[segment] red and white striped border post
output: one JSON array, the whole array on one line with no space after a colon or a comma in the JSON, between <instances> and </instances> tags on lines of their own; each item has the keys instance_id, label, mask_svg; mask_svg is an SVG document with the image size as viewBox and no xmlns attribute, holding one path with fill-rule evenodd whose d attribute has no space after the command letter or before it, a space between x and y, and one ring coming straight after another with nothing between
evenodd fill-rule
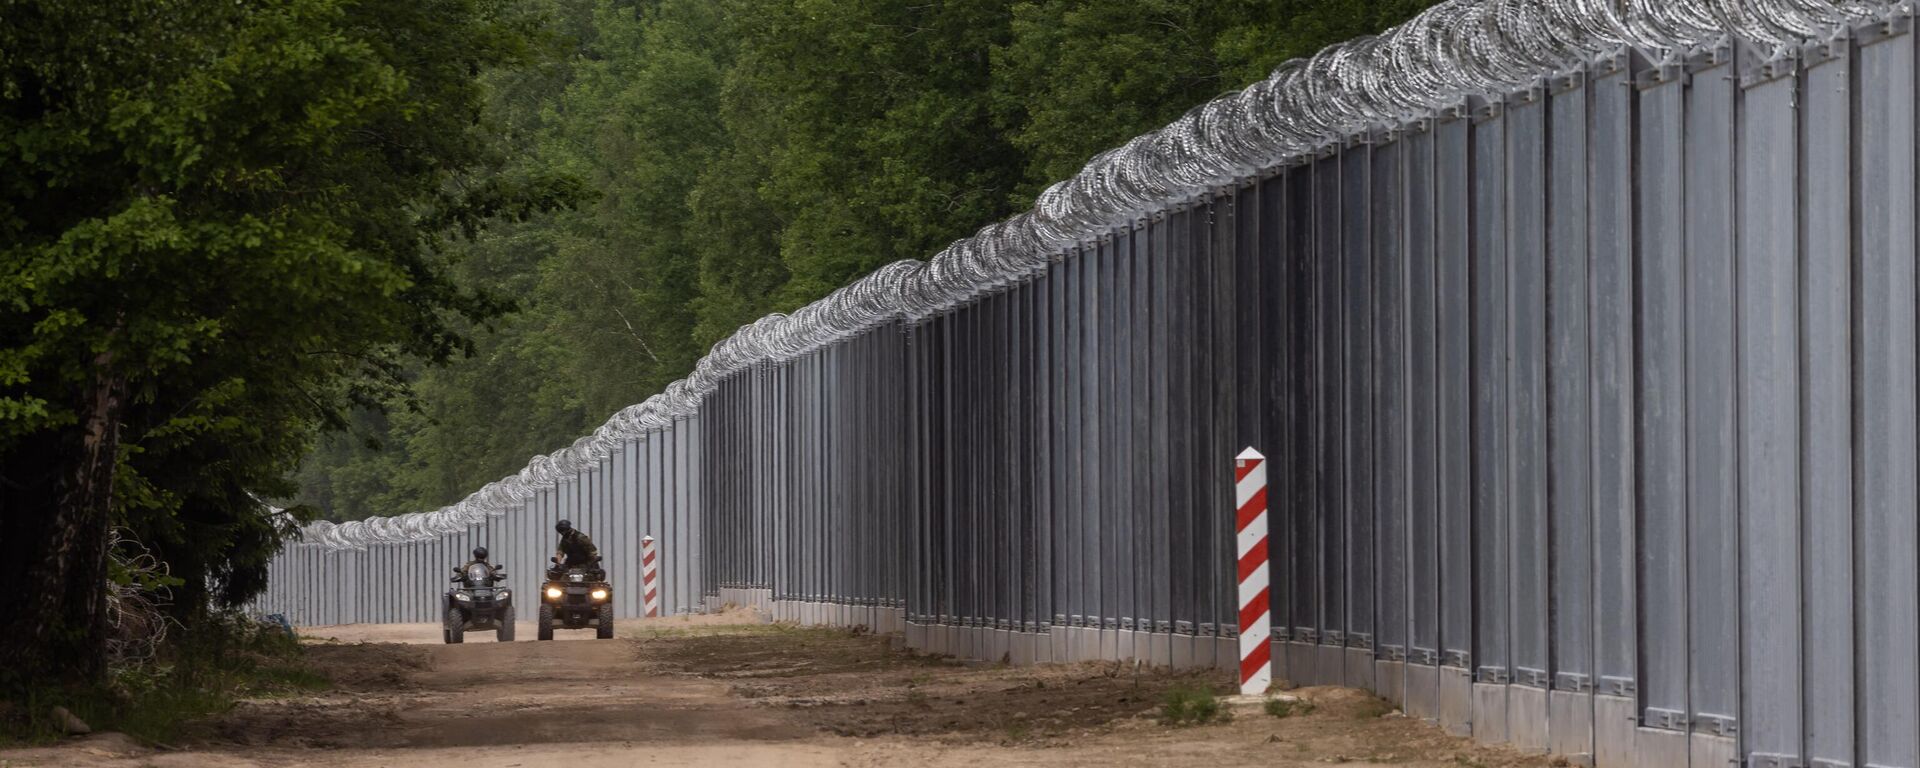
<instances>
[{"instance_id":1,"label":"red and white striped border post","mask_svg":"<svg viewBox=\"0 0 1920 768\"><path fill-rule=\"evenodd\" d=\"M1238 636L1240 657L1239 676L1241 695L1264 695L1272 681L1270 631L1270 583L1267 516L1268 502L1267 474L1263 455L1249 446L1235 459L1238 599L1240 608Z\"/></svg>"},{"instance_id":2,"label":"red and white striped border post","mask_svg":"<svg viewBox=\"0 0 1920 768\"><path fill-rule=\"evenodd\" d=\"M645 618L659 617L659 605L657 583L657 560L654 537L649 535L642 538L642 557Z\"/></svg>"}]
</instances>

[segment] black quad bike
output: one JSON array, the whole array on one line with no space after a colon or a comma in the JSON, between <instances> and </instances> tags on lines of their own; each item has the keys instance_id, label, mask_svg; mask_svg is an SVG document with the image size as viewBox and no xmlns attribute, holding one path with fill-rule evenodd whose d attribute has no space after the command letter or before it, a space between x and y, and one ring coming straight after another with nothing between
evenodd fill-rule
<instances>
[{"instance_id":1,"label":"black quad bike","mask_svg":"<svg viewBox=\"0 0 1920 768\"><path fill-rule=\"evenodd\" d=\"M537 635L538 640L552 640L554 628L579 629L594 626L598 640L614 637L613 589L598 561L580 565L560 566L557 561L548 571L546 580L542 587L541 603L538 610Z\"/></svg>"},{"instance_id":2,"label":"black quad bike","mask_svg":"<svg viewBox=\"0 0 1920 768\"><path fill-rule=\"evenodd\" d=\"M475 562L465 567L452 569L455 574L451 580L457 585L443 595L444 616L443 641L449 644L462 644L465 629L483 630L494 629L498 642L511 642L514 638L514 614L511 590L496 585L507 577L503 565L489 565Z\"/></svg>"}]
</instances>

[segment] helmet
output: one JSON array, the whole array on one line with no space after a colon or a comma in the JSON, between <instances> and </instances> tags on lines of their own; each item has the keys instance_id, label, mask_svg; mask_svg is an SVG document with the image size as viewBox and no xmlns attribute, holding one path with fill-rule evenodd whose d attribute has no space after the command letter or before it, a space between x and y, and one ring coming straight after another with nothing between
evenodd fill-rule
<instances>
[{"instance_id":1,"label":"helmet","mask_svg":"<svg viewBox=\"0 0 1920 768\"><path fill-rule=\"evenodd\" d=\"M488 555L487 547L481 546L472 549L472 555L474 559L483 561L487 559Z\"/></svg>"},{"instance_id":2,"label":"helmet","mask_svg":"<svg viewBox=\"0 0 1920 768\"><path fill-rule=\"evenodd\" d=\"M573 529L570 521L565 519L561 519L556 523L555 528L556 532L564 534Z\"/></svg>"}]
</instances>

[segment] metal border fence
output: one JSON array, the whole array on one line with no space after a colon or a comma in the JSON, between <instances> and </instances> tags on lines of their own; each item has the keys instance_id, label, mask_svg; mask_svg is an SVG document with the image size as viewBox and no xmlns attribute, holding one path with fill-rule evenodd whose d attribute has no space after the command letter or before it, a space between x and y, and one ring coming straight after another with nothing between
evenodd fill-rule
<instances>
[{"instance_id":1,"label":"metal border fence","mask_svg":"<svg viewBox=\"0 0 1920 768\"><path fill-rule=\"evenodd\" d=\"M477 542L501 552L527 594L557 516L569 515L618 558L622 616L638 616L639 537L660 539L667 613L752 602L781 619L899 631L913 648L1017 663L1101 659L1235 668L1231 458L1247 445L1270 457L1275 675L1299 683L1365 687L1458 734L1617 765L1920 766L1920 601L1915 300L1915 36L1904 4L1795 45L1757 45L1735 35L1674 49L1622 47L1524 83L1367 128L1098 232L1018 276L926 316L902 315L785 359L763 360L719 378L698 409L503 515L449 537L357 550L295 545L276 565L262 608L306 624L433 619L435 579Z\"/></svg>"}]
</instances>

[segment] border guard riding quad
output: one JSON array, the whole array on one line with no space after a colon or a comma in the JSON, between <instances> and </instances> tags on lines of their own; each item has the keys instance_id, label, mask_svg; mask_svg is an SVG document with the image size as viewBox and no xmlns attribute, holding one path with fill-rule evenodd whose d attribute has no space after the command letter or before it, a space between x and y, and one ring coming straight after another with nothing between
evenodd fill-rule
<instances>
[{"instance_id":1,"label":"border guard riding quad","mask_svg":"<svg viewBox=\"0 0 1920 768\"><path fill-rule=\"evenodd\" d=\"M452 580L457 586L447 591L443 597L444 618L443 641L449 644L462 644L465 629L494 629L498 642L511 642L514 638L514 614L511 590L496 585L507 577L503 565L490 565L484 562L471 562L462 568L454 568Z\"/></svg>"},{"instance_id":2,"label":"border guard riding quad","mask_svg":"<svg viewBox=\"0 0 1920 768\"><path fill-rule=\"evenodd\" d=\"M542 588L541 603L538 610L537 635L538 640L552 640L554 628L575 629L595 627L597 639L608 639L614 637L613 589L598 561L562 567L556 557Z\"/></svg>"}]
</instances>

